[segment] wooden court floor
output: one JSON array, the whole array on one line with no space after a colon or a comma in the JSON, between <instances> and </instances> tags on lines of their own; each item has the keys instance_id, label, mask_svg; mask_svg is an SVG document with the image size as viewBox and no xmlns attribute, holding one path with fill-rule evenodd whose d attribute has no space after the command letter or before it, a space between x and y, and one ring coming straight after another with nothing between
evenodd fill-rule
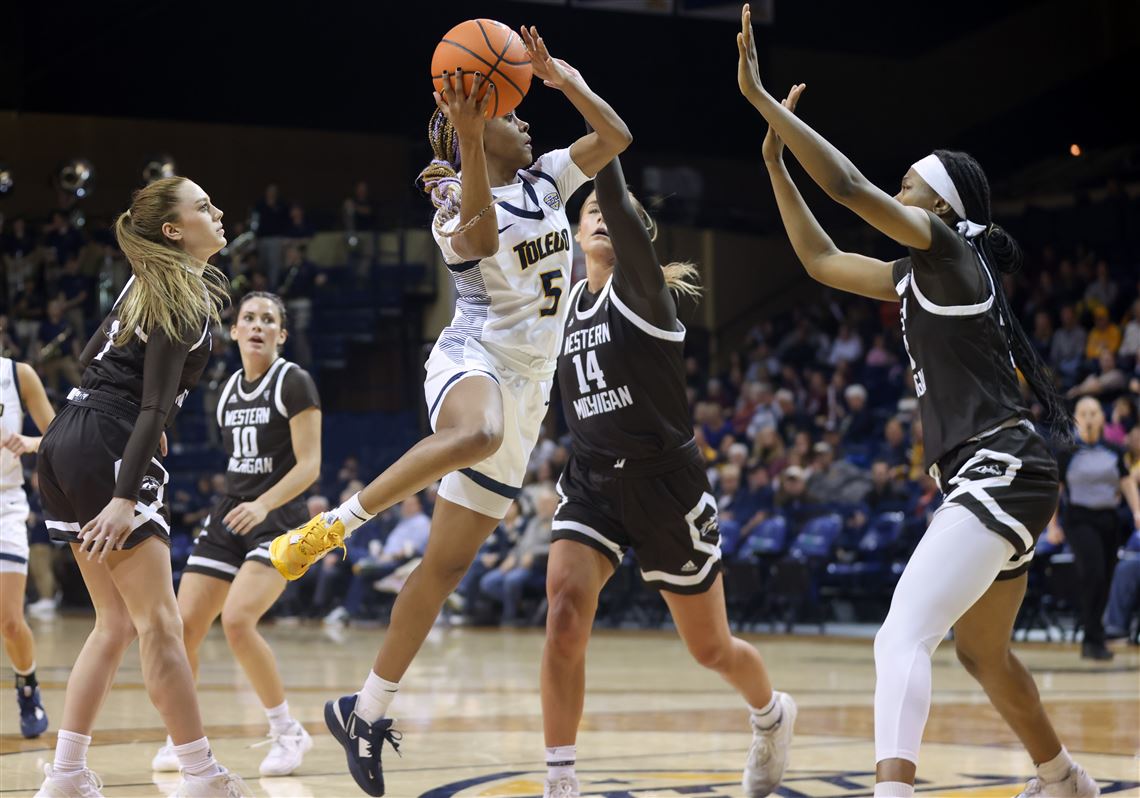
<instances>
[{"instance_id":1,"label":"wooden court floor","mask_svg":"<svg viewBox=\"0 0 1140 798\"><path fill-rule=\"evenodd\" d=\"M692 663L678 639L666 632L599 632L590 647L587 705L577 753L583 793L616 798L711 798L740 795L739 779L750 736L742 701L716 677ZM432 798L541 795L543 770L538 668L542 641L541 630L483 630L437 627L408 676L392 710L405 734L401 758L385 752L388 796ZM261 796L362 796L346 773L343 755L321 722L323 701L359 688L383 631L378 629L328 631L319 625L268 626L267 634L280 657L292 709L314 736L315 745L295 777L259 780L256 768L267 749L250 747L263 739L266 722L257 701L216 627L204 646L200 697L214 751ZM793 693L800 707L791 765L780 796L870 796L873 781L872 700L874 673L871 641L836 638L753 636L780 688ZM1080 660L1072 646L1022 644L1017 650L1034 673L1053 718L1072 752L1101 783L1103 794L1140 796L1140 651L1121 645L1115 661L1104 666ZM1032 770L1027 757L944 644L934 660L935 697L920 764L921 794L943 796L1013 796ZM149 771L150 758L166 734L143 689L136 647L129 652L96 729L89 762L103 779L107 796L158 796L172 792L176 781ZM0 795L31 796L42 780L42 765L51 758L54 734L28 742L19 737L14 697L0 690ZM39 642L39 674L54 732L68 669L89 628L90 616L32 622Z\"/></svg>"}]
</instances>

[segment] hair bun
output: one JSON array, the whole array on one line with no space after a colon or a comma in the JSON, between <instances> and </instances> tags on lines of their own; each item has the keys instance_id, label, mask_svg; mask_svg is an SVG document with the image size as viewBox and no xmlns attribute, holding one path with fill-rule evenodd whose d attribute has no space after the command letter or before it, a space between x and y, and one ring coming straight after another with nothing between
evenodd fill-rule
<instances>
[{"instance_id":1,"label":"hair bun","mask_svg":"<svg viewBox=\"0 0 1140 798\"><path fill-rule=\"evenodd\" d=\"M1002 273L1014 273L1020 270L1023 262L1023 255L1020 247L1015 240L1000 226L996 224L991 224L985 234L987 244L995 267Z\"/></svg>"}]
</instances>

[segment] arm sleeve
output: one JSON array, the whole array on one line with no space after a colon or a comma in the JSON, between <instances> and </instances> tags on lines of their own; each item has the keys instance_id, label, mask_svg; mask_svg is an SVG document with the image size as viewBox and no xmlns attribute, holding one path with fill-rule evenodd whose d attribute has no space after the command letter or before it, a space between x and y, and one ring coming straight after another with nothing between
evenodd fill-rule
<instances>
[{"instance_id":1,"label":"arm sleeve","mask_svg":"<svg viewBox=\"0 0 1140 798\"><path fill-rule=\"evenodd\" d=\"M634 312L654 325L669 330L675 329L677 317L676 305L665 283L663 273L647 229L629 197L619 159L615 158L600 170L595 181L596 195L615 254L613 289Z\"/></svg>"},{"instance_id":2,"label":"arm sleeve","mask_svg":"<svg viewBox=\"0 0 1140 798\"><path fill-rule=\"evenodd\" d=\"M281 381L281 398L286 411L286 416L291 419L301 412L313 407L320 408L320 400L318 390L312 377L304 370L294 365L286 372Z\"/></svg>"},{"instance_id":3,"label":"arm sleeve","mask_svg":"<svg viewBox=\"0 0 1140 798\"><path fill-rule=\"evenodd\" d=\"M150 335L145 348L141 409L123 453L114 491L114 498L137 499L140 484L149 463L158 447L164 424L174 402L183 366L189 351L189 344L173 342L163 331L155 329Z\"/></svg>"}]
</instances>

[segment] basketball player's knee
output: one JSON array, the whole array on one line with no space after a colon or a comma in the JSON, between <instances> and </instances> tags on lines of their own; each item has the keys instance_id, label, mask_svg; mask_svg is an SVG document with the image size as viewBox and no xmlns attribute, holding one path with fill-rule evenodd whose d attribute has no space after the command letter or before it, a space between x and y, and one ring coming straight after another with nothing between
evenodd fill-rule
<instances>
[{"instance_id":1,"label":"basketball player's knee","mask_svg":"<svg viewBox=\"0 0 1140 798\"><path fill-rule=\"evenodd\" d=\"M549 593L549 603L546 626L547 630L547 639L557 652L563 655L571 655L584 649L588 641L592 620L585 606L589 598L586 591L577 585L564 583L551 586Z\"/></svg>"},{"instance_id":2,"label":"basketball player's knee","mask_svg":"<svg viewBox=\"0 0 1140 798\"><path fill-rule=\"evenodd\" d=\"M183 644L184 629L181 617L177 610L177 606L173 604L173 611L166 607L156 607L142 617L134 619L139 639L157 640L174 639Z\"/></svg>"},{"instance_id":3,"label":"basketball player's knee","mask_svg":"<svg viewBox=\"0 0 1140 798\"><path fill-rule=\"evenodd\" d=\"M12 639L18 636L26 625L22 613L6 612L0 618L0 635L5 639Z\"/></svg>"},{"instance_id":4,"label":"basketball player's knee","mask_svg":"<svg viewBox=\"0 0 1140 798\"><path fill-rule=\"evenodd\" d=\"M471 566L471 560L447 558L434 558L430 561L425 557L415 571L422 571L423 577L438 586L438 590L445 596L457 588Z\"/></svg>"},{"instance_id":5,"label":"basketball player's knee","mask_svg":"<svg viewBox=\"0 0 1140 798\"><path fill-rule=\"evenodd\" d=\"M113 612L109 613L96 613L95 629L112 645L125 649L137 638L137 631L133 622L127 613Z\"/></svg>"},{"instance_id":6,"label":"basketball player's knee","mask_svg":"<svg viewBox=\"0 0 1140 798\"><path fill-rule=\"evenodd\" d=\"M720 671L728 667L732 657L732 637L718 637L694 642L689 645L689 651L698 664L711 670Z\"/></svg>"},{"instance_id":7,"label":"basketball player's knee","mask_svg":"<svg viewBox=\"0 0 1140 798\"><path fill-rule=\"evenodd\" d=\"M496 422L489 419L483 419L480 423L461 428L458 432L455 447L456 452L462 460L471 464L477 463L490 457L498 451L503 441L503 428L501 422Z\"/></svg>"},{"instance_id":8,"label":"basketball player's knee","mask_svg":"<svg viewBox=\"0 0 1140 798\"><path fill-rule=\"evenodd\" d=\"M239 608L232 609L224 608L222 615L222 625L227 641L231 647L239 647L249 641L256 633L256 627L257 619L252 617L250 613Z\"/></svg>"},{"instance_id":9,"label":"basketball player's knee","mask_svg":"<svg viewBox=\"0 0 1140 798\"><path fill-rule=\"evenodd\" d=\"M970 645L958 638L955 646L956 654L959 661L968 673L980 682L990 676L1004 671L1009 663L1009 649L1006 644L989 650Z\"/></svg>"}]
</instances>

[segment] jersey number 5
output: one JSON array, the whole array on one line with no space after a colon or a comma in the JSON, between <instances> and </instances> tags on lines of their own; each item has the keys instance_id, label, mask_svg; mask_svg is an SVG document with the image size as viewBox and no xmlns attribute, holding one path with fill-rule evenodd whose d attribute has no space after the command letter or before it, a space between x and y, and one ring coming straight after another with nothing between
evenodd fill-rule
<instances>
[{"instance_id":1,"label":"jersey number 5","mask_svg":"<svg viewBox=\"0 0 1140 798\"><path fill-rule=\"evenodd\" d=\"M233 428L233 443L234 457L250 458L258 456L257 429L258 428L251 426Z\"/></svg>"},{"instance_id":2,"label":"jersey number 5","mask_svg":"<svg viewBox=\"0 0 1140 798\"><path fill-rule=\"evenodd\" d=\"M549 306L541 308L539 312L542 317L557 315L559 305L563 290L561 286L555 285L555 281L563 279L563 275L560 270L552 270L540 274L545 295L552 300Z\"/></svg>"}]
</instances>

